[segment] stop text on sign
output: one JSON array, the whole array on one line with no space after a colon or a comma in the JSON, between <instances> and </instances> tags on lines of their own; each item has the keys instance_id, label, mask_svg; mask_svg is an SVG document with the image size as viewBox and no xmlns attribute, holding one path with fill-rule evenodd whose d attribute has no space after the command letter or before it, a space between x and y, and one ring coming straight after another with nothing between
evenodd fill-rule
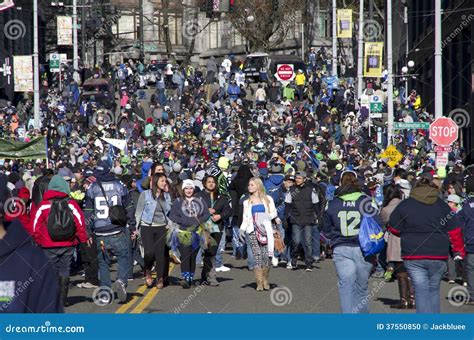
<instances>
[{"instance_id":1,"label":"stop text on sign","mask_svg":"<svg viewBox=\"0 0 474 340\"><path fill-rule=\"evenodd\" d=\"M449 127L435 126L431 128L432 133L432 137L439 137L437 136L444 137L448 137L452 135L456 134L457 128L458 127Z\"/></svg>"}]
</instances>

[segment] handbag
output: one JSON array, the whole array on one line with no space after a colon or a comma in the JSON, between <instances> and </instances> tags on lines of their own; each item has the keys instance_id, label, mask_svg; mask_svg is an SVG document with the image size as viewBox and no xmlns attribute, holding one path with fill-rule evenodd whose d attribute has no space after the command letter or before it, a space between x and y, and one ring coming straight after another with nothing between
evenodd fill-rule
<instances>
[{"instance_id":1,"label":"handbag","mask_svg":"<svg viewBox=\"0 0 474 340\"><path fill-rule=\"evenodd\" d=\"M274 234L274 249L279 253L283 253L285 249L286 246L283 239L278 231L275 231Z\"/></svg>"},{"instance_id":2,"label":"handbag","mask_svg":"<svg viewBox=\"0 0 474 340\"><path fill-rule=\"evenodd\" d=\"M266 231L264 226L263 225L256 222L256 218L254 216L253 219L254 228L258 242L262 245L267 245L268 243L268 239Z\"/></svg>"},{"instance_id":3,"label":"handbag","mask_svg":"<svg viewBox=\"0 0 474 340\"><path fill-rule=\"evenodd\" d=\"M104 196L106 203L109 208L109 218L111 222L111 224L116 225L118 225L124 227L127 225L127 211L124 206L118 205L110 206L106 195L101 183L98 183L99 186Z\"/></svg>"}]
</instances>

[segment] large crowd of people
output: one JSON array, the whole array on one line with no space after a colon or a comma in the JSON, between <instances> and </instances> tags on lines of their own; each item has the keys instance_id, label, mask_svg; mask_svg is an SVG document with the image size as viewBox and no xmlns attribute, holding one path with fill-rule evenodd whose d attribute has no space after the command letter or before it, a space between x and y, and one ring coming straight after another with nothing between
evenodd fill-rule
<instances>
[{"instance_id":1,"label":"large crowd of people","mask_svg":"<svg viewBox=\"0 0 474 340\"><path fill-rule=\"evenodd\" d=\"M246 261L249 270L254 271L257 291L269 290L270 268L282 266L292 270L312 271L315 263L332 258L337 272L341 311L347 313L368 312L368 277L398 281L400 300L393 308L415 309L419 312L440 312L440 282L444 278L453 284L465 285L474 300L474 168L464 166L466 152L457 141L452 147L446 168L436 168L431 140L427 130L398 130L391 141L386 140L386 118L370 119L359 107L352 66L340 65L338 84L329 81L327 52L311 49L306 70L298 70L294 81L283 85L270 75L261 73L261 83L246 82L242 59L228 55L220 62L211 57L204 67L151 63L146 65L138 61L82 69L82 79L105 80L114 85L111 89L96 88L98 95L88 95L65 69L61 91L56 80L44 70L41 91L41 128L34 128L31 100L26 95L15 107L10 101L1 109L0 132L3 138L26 142L42 136L47 140L47 156L39 159L3 159L0 166L0 199L3 221L0 230L0 279L24 281L32 269L37 277L28 289L32 291L0 307L0 311L15 312L61 311L67 304L71 272L84 271L84 280L78 288L112 290L122 302L127 301L127 281L141 275L147 286L162 289L173 283L169 278L170 262L180 265L180 284L185 290L197 283L219 286L219 273L232 270L224 264L223 253L229 250L236 260ZM396 122L430 122L434 118L423 107L415 89L408 94L400 87L394 103L387 103L384 78L368 80L363 93L383 97L384 107L394 105ZM366 215L374 219L385 233L386 246L378 255L364 256L359 245L358 233ZM393 169L379 154L392 143L404 157ZM110 89L117 96L115 106L102 100ZM101 304L111 303L112 295L100 294ZM15 250L24 255L23 260L9 256ZM110 267L117 266L117 278L111 279ZM52 287L46 294L42 290L44 280Z\"/></svg>"}]
</instances>

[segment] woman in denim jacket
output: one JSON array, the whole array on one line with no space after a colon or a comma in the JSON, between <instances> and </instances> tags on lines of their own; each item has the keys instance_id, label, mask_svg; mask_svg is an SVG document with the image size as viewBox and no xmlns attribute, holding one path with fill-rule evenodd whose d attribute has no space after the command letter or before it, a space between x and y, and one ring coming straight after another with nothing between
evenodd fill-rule
<instances>
[{"instance_id":1,"label":"woman in denim jacket","mask_svg":"<svg viewBox=\"0 0 474 340\"><path fill-rule=\"evenodd\" d=\"M167 184L167 178L165 174L160 173L154 175L151 184L151 189L146 190L141 193L137 203L137 207L135 213L136 220L139 221L139 229L144 249L145 281L148 288L152 287L153 281L151 270L156 261L156 285L159 290L168 284L168 276L170 259L169 252L170 250L166 243L167 227L168 221L167 216L170 210L171 203L171 199L169 194L164 191Z\"/></svg>"}]
</instances>

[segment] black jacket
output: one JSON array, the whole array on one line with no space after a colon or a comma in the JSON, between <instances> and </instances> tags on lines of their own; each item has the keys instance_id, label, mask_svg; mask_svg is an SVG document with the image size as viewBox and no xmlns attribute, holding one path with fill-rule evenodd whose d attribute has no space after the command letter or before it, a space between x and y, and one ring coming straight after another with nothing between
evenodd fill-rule
<instances>
[{"instance_id":1,"label":"black jacket","mask_svg":"<svg viewBox=\"0 0 474 340\"><path fill-rule=\"evenodd\" d=\"M290 222L301 226L314 225L318 223L317 217L320 211L320 201L318 191L309 181L300 186L292 186L285 199L285 218L289 216Z\"/></svg>"},{"instance_id":2,"label":"black jacket","mask_svg":"<svg viewBox=\"0 0 474 340\"><path fill-rule=\"evenodd\" d=\"M32 239L18 220L15 220L7 226L7 232L4 238L0 240L0 287L0 313L63 313L63 308L59 300L59 289L57 275L49 263L42 249L35 246Z\"/></svg>"},{"instance_id":3,"label":"black jacket","mask_svg":"<svg viewBox=\"0 0 474 340\"><path fill-rule=\"evenodd\" d=\"M221 219L215 223L219 224L219 228L222 232L224 226L223 225L224 221L228 219L232 215L233 211L229 204L228 200L222 196L218 196L218 197L213 206L212 205L210 194L204 190L197 193L196 196L201 198L205 201L209 208L215 209L217 215L221 215Z\"/></svg>"}]
</instances>

